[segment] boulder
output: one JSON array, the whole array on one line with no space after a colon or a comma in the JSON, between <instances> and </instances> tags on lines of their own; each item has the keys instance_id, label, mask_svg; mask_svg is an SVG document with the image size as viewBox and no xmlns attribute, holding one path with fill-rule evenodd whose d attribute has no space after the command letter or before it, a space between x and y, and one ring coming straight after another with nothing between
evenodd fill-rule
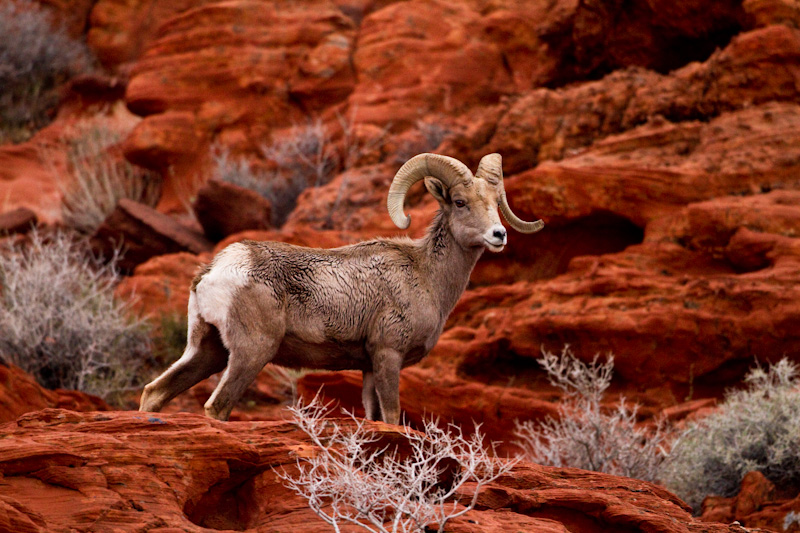
<instances>
[{"instance_id":1,"label":"boulder","mask_svg":"<svg viewBox=\"0 0 800 533\"><path fill-rule=\"evenodd\" d=\"M91 237L92 246L106 257L110 257L119 249L123 254L118 264L123 271L131 272L138 265L156 256L186 251L196 254L209 251L214 247L203 235L183 225L171 217L145 205L126 199L121 199L117 206Z\"/></svg>"},{"instance_id":2,"label":"boulder","mask_svg":"<svg viewBox=\"0 0 800 533\"><path fill-rule=\"evenodd\" d=\"M105 411L111 409L101 398L81 392L61 389L51 390L43 388L30 374L24 372L17 366L5 363L0 360L0 423L15 420L23 414L48 408L62 408L77 411Z\"/></svg>"},{"instance_id":3,"label":"boulder","mask_svg":"<svg viewBox=\"0 0 800 533\"><path fill-rule=\"evenodd\" d=\"M198 189L192 208L207 237L212 241L217 242L232 234L248 230L266 230L271 228L271 205L269 201L254 191L221 180L211 179Z\"/></svg>"},{"instance_id":4,"label":"boulder","mask_svg":"<svg viewBox=\"0 0 800 533\"><path fill-rule=\"evenodd\" d=\"M20 207L0 214L0 236L7 236L12 234L25 233L36 227L38 220L35 212L28 208Z\"/></svg>"},{"instance_id":5,"label":"boulder","mask_svg":"<svg viewBox=\"0 0 800 533\"><path fill-rule=\"evenodd\" d=\"M707 522L729 522L734 520L747 528L763 528L758 531L785 531L790 532L798 530L798 519L792 520L790 516L797 516L800 511L800 497L788 497L776 489L775 485L760 472L756 471L750 471L742 479L738 494L732 497L709 496L704 499L700 519Z\"/></svg>"},{"instance_id":6,"label":"boulder","mask_svg":"<svg viewBox=\"0 0 800 533\"><path fill-rule=\"evenodd\" d=\"M740 492L735 498L733 506L734 517L738 520L743 520L749 515L760 510L765 504L774 500L775 496L775 485L764 476L761 472L755 471L751 471L746 474L742 480Z\"/></svg>"},{"instance_id":7,"label":"boulder","mask_svg":"<svg viewBox=\"0 0 800 533\"><path fill-rule=\"evenodd\" d=\"M0 421L5 422L14 420L19 416L25 413L57 405L57 394L40 386L33 377L23 371L18 367L0 362Z\"/></svg>"}]
</instances>

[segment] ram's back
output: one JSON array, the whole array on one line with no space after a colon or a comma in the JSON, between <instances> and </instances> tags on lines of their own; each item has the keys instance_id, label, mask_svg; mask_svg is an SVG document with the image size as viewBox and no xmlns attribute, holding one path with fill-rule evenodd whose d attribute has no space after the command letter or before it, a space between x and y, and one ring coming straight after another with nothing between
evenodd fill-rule
<instances>
[{"instance_id":1,"label":"ram's back","mask_svg":"<svg viewBox=\"0 0 800 533\"><path fill-rule=\"evenodd\" d=\"M368 367L367 346L370 342L384 342L425 344L406 338L414 326L410 312L419 296L419 266L412 241L406 239L369 241L334 249L306 248L278 242L243 241L229 246L219 254L209 266L201 270L193 284L202 308L203 300L212 301L213 295L221 291L212 287L229 280L231 301L253 299L251 306L266 314L284 314L286 328L282 343L274 362L282 365L332 369ZM214 307L204 306L211 321L224 322L224 317L210 316L218 312L220 298L214 298Z\"/></svg>"}]
</instances>

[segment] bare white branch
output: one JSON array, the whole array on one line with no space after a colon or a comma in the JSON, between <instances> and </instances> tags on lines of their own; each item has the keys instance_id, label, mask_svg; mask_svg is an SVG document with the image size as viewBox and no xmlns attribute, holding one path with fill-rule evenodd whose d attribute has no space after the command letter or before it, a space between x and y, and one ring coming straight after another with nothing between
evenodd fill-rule
<instances>
[{"instance_id":1,"label":"bare white branch","mask_svg":"<svg viewBox=\"0 0 800 533\"><path fill-rule=\"evenodd\" d=\"M302 457L297 460L297 474L278 472L288 487L307 499L312 510L338 532L342 523L355 524L373 533L422 532L434 523L442 533L448 520L460 516L475 507L480 489L507 472L516 464L516 460L496 459L485 449L479 427L471 437L465 437L460 429L452 425L443 430L435 421L426 421L422 432L404 428L404 436L409 446L408 451L402 453L395 447L379 445L380 437L361 420L350 414L353 422L346 430L334 420L324 419L327 409L316 397L310 404L291 408L296 422L319 450L311 457ZM469 501L461 501L461 488L468 482L476 483L475 492Z\"/></svg>"}]
</instances>

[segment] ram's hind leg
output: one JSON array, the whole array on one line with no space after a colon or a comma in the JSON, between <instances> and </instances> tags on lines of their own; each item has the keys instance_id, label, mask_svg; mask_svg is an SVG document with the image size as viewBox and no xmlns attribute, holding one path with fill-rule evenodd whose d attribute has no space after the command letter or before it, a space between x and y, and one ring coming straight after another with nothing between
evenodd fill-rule
<instances>
[{"instance_id":1,"label":"ram's hind leg","mask_svg":"<svg viewBox=\"0 0 800 533\"><path fill-rule=\"evenodd\" d=\"M213 374L221 371L225 368L229 354L223 345L217 328L207 323L199 314L196 303L196 295L191 293L189 303L189 324L187 338L187 345L181 358L174 363L159 377L144 388L140 403L139 411L155 412L160 411L164 405L180 393Z\"/></svg>"},{"instance_id":2,"label":"ram's hind leg","mask_svg":"<svg viewBox=\"0 0 800 533\"><path fill-rule=\"evenodd\" d=\"M229 352L228 365L217 387L205 405L205 412L210 417L221 420L227 420L233 408L248 387L255 379L263 367L275 357L285 332L285 319L271 295L263 285L245 288L237 294L237 304L229 309L220 328L223 341Z\"/></svg>"}]
</instances>

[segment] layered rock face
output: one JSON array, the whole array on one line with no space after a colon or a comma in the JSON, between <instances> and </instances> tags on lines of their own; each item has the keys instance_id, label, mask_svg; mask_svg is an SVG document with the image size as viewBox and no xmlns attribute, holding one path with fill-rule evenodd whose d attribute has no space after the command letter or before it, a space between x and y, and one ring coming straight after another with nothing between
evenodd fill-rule
<instances>
[{"instance_id":1,"label":"layered rock face","mask_svg":"<svg viewBox=\"0 0 800 533\"><path fill-rule=\"evenodd\" d=\"M303 433L292 422L217 422L201 416L188 414L158 415L143 413L84 413L48 408L0 426L5 437L0 444L0 466L4 474L0 490L0 529L21 532L60 531L68 529L103 531L208 531L213 530L330 532L330 527L312 513L304 499L285 487L276 472L295 470L297 458L315 452ZM522 462L507 476L490 485L479 495L476 509L448 523L447 531L462 532L512 531L597 532L610 530L721 533L738 531L735 526L705 524L691 517L683 503L665 490L649 483L578 470L549 468ZM382 445L401 447L405 437L396 427L372 423ZM464 496L469 497L474 487L465 486ZM342 531L362 530L351 526ZM346 427L348 420L338 421Z\"/></svg>"},{"instance_id":2,"label":"layered rock face","mask_svg":"<svg viewBox=\"0 0 800 533\"><path fill-rule=\"evenodd\" d=\"M117 294L138 297L137 309L154 317L184 311L194 270L227 244L246 238L284 241L307 246L333 247L376 236L399 235L385 211L386 190L400 164L418 152L433 151L457 157L472 167L489 151L502 154L509 202L520 218L544 218L545 230L532 236L511 232L504 253L483 255L434 352L401 375L401 404L411 423L431 414L465 425L480 419L491 439L513 441L514 421L557 415L558 395L536 361L542 350L559 351L568 343L582 359L613 352L616 368L609 403L620 393L641 404L642 420L662 414L675 418L712 404L756 362L800 357L800 12L787 0L644 1L334 0L132 1L46 2L77 34L84 33L107 73L72 85L54 123L24 145L0 147L0 193L7 211L24 206L46 223L58 219L59 161L43 161L40 146L61 142L72 122L121 113L122 104L138 118L120 148L131 162L160 172L165 183L158 213L123 202L96 237L121 234L141 245ZM192 486L143 467L95 466L85 457L47 463L44 452L20 463L20 489L85 499L65 522L43 506L7 503L8 515L33 530L66 528L102 515L122 523L142 504L147 527L265 527L267 514L289 527L313 517L265 472L302 440L286 425L254 425L264 443L244 444L245 422L226 425L178 415L161 419L175 446L217 464L206 472L200 460L183 465L204 480ZM578 476L581 495L562 493L555 471L525 466L508 482L487 494L480 520L505 528L593 531L612 527L648 530L611 502L598 485L630 482ZM222 182L199 183L220 175L214 151L221 147L256 170L275 170L269 147L294 145L299 126L322 125L333 168L317 186L305 188L282 228L270 228L268 210L277 206ZM160 425L129 415L77 415L47 410L5 428L21 439L44 440L44 427L67 446L79 446L77 434L119 432L131 445L119 454L142 454ZM296 386L301 394L323 393L359 413L361 376L355 371L304 375ZM272 379L264 372L233 418L251 420L280 417ZM179 487L170 503L128 504L136 498L118 493L112 478L138 475L146 485ZM421 236L437 205L419 186L408 196L412 238ZM647 509L688 530L699 527L663 493ZM760 511L725 499L707 517L746 522ZM206 381L169 408L199 413L214 384ZM103 498L96 504L70 491L69 462ZM228 464L208 448L194 448L202 435L245 456ZM265 458L266 434L280 441L280 459ZM34 399L29 410L66 405L48 395ZM263 489L286 503L278 510L252 495ZM532 486L558 493L556 505L525 491ZM755 517L751 523L778 529L782 514ZM247 510L223 512L222 506L241 496ZM566 524L566 516L576 508L591 515ZM29 409L14 405L4 416L7 421ZM220 518L198 518L205 507L219 511ZM264 172L260 180L288 178L286 173ZM117 450L108 438L91 446ZM200 222L186 221L190 204ZM238 213L230 198L248 205ZM71 416L80 430L66 430ZM472 532L466 520L455 529Z\"/></svg>"}]
</instances>

